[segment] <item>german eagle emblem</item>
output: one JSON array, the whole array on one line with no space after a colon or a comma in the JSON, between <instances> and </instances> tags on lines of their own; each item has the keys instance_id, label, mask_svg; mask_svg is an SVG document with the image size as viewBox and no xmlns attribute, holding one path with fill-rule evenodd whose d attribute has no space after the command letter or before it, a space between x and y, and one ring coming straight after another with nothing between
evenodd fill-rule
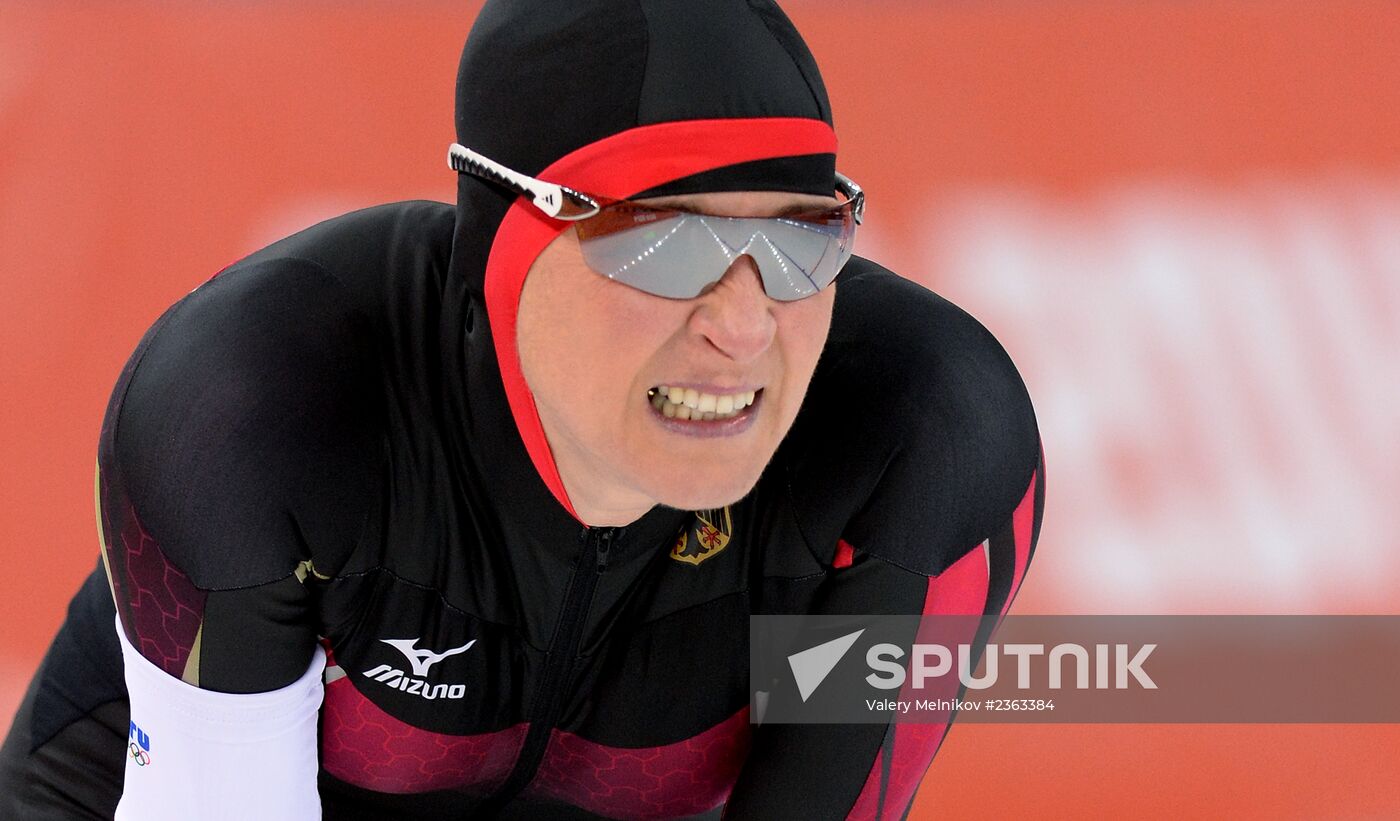
<instances>
[{"instance_id":1,"label":"german eagle emblem","mask_svg":"<svg viewBox=\"0 0 1400 821\"><path fill-rule=\"evenodd\" d=\"M694 520L679 535L670 553L671 558L680 562L697 565L722 551L730 541L733 530L732 519L729 506L721 509L696 511Z\"/></svg>"}]
</instances>

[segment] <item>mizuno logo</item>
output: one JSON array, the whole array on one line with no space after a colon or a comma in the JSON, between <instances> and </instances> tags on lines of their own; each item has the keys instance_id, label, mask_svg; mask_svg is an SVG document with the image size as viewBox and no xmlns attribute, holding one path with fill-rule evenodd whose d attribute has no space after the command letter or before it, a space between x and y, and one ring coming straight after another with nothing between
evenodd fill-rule
<instances>
[{"instance_id":1,"label":"mizuno logo","mask_svg":"<svg viewBox=\"0 0 1400 821\"><path fill-rule=\"evenodd\" d=\"M433 684L425 680L431 667L445 658L465 652L474 645L475 640L469 641L465 645L438 653L424 649L414 647L420 639L381 639L380 641L393 647L406 657L412 668L415 678L388 664L382 664L369 671L364 671L363 675L408 694L420 696L428 700L443 699L462 699L465 694L465 684Z\"/></svg>"},{"instance_id":2,"label":"mizuno logo","mask_svg":"<svg viewBox=\"0 0 1400 821\"><path fill-rule=\"evenodd\" d=\"M394 668L387 664L382 664L377 667L362 674L410 695L418 695L428 700L434 700L439 698L452 699L462 699L465 694L465 684L432 684L424 679L409 677L401 670Z\"/></svg>"},{"instance_id":3,"label":"mizuno logo","mask_svg":"<svg viewBox=\"0 0 1400 821\"><path fill-rule=\"evenodd\" d=\"M420 639L383 639L382 642L391 646L400 651L409 661L416 676L426 677L431 666L448 657L464 652L474 645L475 640L471 640L462 646L437 653L424 649L416 649L415 645Z\"/></svg>"}]
</instances>

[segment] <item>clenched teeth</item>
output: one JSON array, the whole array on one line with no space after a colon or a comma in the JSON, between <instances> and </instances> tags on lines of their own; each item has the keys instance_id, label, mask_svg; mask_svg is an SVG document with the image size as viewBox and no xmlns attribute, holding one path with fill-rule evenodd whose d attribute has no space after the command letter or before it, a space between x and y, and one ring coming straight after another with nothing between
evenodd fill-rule
<instances>
[{"instance_id":1,"label":"clenched teeth","mask_svg":"<svg viewBox=\"0 0 1400 821\"><path fill-rule=\"evenodd\" d=\"M719 395L700 392L694 389L663 385L652 389L648 393L652 405L668 418L677 418L685 420L702 421L731 418L753 403L757 393L753 391L735 394Z\"/></svg>"}]
</instances>

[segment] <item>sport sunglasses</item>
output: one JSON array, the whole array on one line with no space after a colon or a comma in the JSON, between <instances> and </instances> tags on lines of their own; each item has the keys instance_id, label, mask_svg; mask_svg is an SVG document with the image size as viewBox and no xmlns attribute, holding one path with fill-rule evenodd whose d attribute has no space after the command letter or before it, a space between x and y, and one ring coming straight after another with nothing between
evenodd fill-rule
<instances>
[{"instance_id":1,"label":"sport sunglasses","mask_svg":"<svg viewBox=\"0 0 1400 821\"><path fill-rule=\"evenodd\" d=\"M767 295L776 301L793 301L815 294L833 281L852 254L856 228L863 220L865 200L862 189L846 176L836 174L836 192L846 201L832 207L766 218L720 216L594 196L519 173L455 142L449 149L449 164L454 170L491 181L528 198L535 207L553 219L574 223L586 265L599 274L656 296L678 299L694 298L719 281L739 256L748 254L757 265Z\"/></svg>"}]
</instances>

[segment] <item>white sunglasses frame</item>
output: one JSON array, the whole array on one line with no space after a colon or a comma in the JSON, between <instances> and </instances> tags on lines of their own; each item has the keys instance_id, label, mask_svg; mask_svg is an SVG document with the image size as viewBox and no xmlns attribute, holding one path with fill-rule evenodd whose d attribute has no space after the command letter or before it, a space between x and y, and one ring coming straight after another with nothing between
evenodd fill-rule
<instances>
[{"instance_id":1,"label":"white sunglasses frame","mask_svg":"<svg viewBox=\"0 0 1400 821\"><path fill-rule=\"evenodd\" d=\"M448 163L453 170L493 181L529 198L532 204L549 217L563 221L580 221L597 215L604 206L592 197L564 186L544 181L515 171L473 150L454 142L449 146ZM864 208L864 196L862 188L849 178L836 172L837 189L855 205L853 217L857 225L863 224Z\"/></svg>"}]
</instances>

